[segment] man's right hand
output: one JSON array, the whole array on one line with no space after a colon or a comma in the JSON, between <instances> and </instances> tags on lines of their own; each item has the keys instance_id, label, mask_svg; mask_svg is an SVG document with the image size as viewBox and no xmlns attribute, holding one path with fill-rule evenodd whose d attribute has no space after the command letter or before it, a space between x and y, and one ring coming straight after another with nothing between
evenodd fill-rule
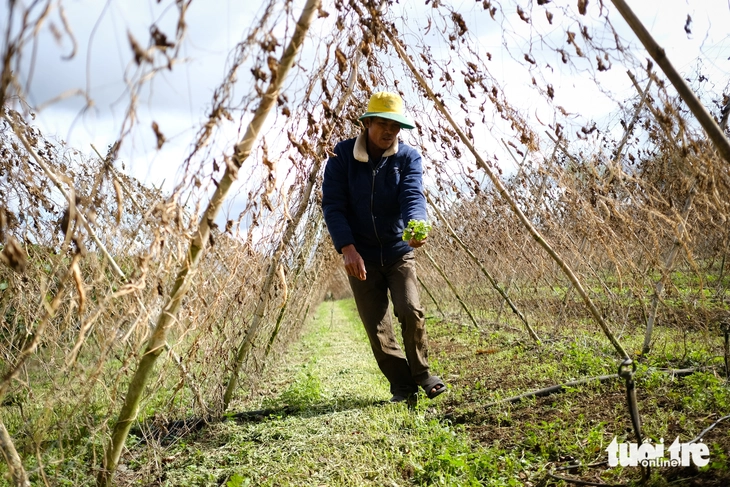
<instances>
[{"instance_id":1,"label":"man's right hand","mask_svg":"<svg viewBox=\"0 0 730 487\"><path fill-rule=\"evenodd\" d=\"M366 280L366 274L365 265L363 260L353 244L349 244L341 249L344 257L344 263L347 274L356 278L362 281Z\"/></svg>"}]
</instances>

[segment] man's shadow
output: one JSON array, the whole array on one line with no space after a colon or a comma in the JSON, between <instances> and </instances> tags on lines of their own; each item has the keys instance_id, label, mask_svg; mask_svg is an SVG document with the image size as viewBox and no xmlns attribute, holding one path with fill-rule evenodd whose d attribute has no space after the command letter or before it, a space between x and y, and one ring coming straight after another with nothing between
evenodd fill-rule
<instances>
[{"instance_id":1,"label":"man's shadow","mask_svg":"<svg viewBox=\"0 0 730 487\"><path fill-rule=\"evenodd\" d=\"M194 433L200 432L210 424L227 421L234 421L240 424L262 423L268 421L292 417L310 418L335 413L356 410L361 410L369 407L389 404L388 400L377 400L372 398L348 397L327 402L296 405L284 405L276 407L226 414L221 417L194 417L176 420L165 420L153 418L132 429L130 433L138 438L141 443L157 443L163 446L169 445Z\"/></svg>"}]
</instances>

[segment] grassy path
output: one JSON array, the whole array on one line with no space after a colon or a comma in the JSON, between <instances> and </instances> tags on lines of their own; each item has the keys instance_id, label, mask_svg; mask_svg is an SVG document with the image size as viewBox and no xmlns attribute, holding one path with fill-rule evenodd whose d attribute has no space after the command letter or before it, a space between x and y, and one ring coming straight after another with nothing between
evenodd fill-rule
<instances>
[{"instance_id":1,"label":"grassy path","mask_svg":"<svg viewBox=\"0 0 730 487\"><path fill-rule=\"evenodd\" d=\"M423 397L415 411L409 411L405 405L384 403L389 397L387 382L378 371L352 301L325 302L282 364L271 375L272 394L255 404L245 404L243 409L278 408L282 413L249 421L229 421L209 427L195 439L176 447L159 485L294 486L397 486L430 484L451 485L478 485L470 463L479 447L472 444L468 435L430 417L432 410L444 396L431 403ZM241 404L233 408L240 412Z\"/></svg>"}]
</instances>

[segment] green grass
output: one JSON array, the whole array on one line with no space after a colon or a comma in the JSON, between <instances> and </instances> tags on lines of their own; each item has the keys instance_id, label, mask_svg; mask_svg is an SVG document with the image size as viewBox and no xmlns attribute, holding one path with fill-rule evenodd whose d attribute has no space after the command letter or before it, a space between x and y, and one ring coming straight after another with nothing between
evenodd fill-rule
<instances>
[{"instance_id":1,"label":"green grass","mask_svg":"<svg viewBox=\"0 0 730 487\"><path fill-rule=\"evenodd\" d=\"M267 408L275 413L258 421L236 423L231 421L213 425L191 441L177 444L169 454L176 459L166 466L161 485L240 485L287 486L304 485L351 486L400 485L405 486L562 485L547 476L547 471L571 461L590 464L607 460L606 448L615 435L622 441L634 441L626 406L624 384L618 380L575 387L557 395L488 407L483 406L491 401L573 379L615 373L618 361L610 344L588 324L574 326L569 336L554 336L538 347L513 328L478 334L471 328L449 322L429 322L432 370L445 378L452 391L432 402L422 397L416 409L383 403L389 396L386 382L377 369L351 300L324 303L302 337L271 377L271 386L258 397L236 404L235 410ZM730 391L714 370L676 379L657 368L712 364L706 339L694 341L672 329L659 329L657 342L661 352L640 361L635 378L645 436L654 440L679 436L684 442L707 426L708 420L730 411ZM721 427L706 436L712 452L712 464L699 471L672 472L656 468L648 485L661 486L694 478L699 482L723 482L730 476L726 464L730 439ZM638 469L598 467L570 470L572 477L633 484L642 478ZM639 334L623 337L627 349L638 349L643 337Z\"/></svg>"},{"instance_id":2,"label":"green grass","mask_svg":"<svg viewBox=\"0 0 730 487\"><path fill-rule=\"evenodd\" d=\"M467 432L486 446L498 441L508 450L518 450L532 460L527 472L531 481L554 485L562 484L545 476L545 470L572 462L579 462L584 465L608 460L605 450L615 435L621 441L635 441L628 412L623 381L616 379L603 383L595 382L567 389L564 393L515 403L485 407L485 403L575 379L616 373L619 361L612 347L594 324L572 322L557 334L537 326L545 345L538 346L516 333L513 328L495 330L475 341L473 336L463 337L463 328L447 323L431 327L432 342L437 360L456 377L451 381L456 390L442 405L445 417L464 425ZM638 365L635 378L644 438L688 441L720 417L730 413L730 390L720 368L721 339L702 333L687 333L675 328L658 327L655 332L655 347L649 356L636 358ZM704 440L710 447L712 464L698 471L690 467L680 471L654 468L649 485L729 485L730 472L725 461L730 451L730 436L725 424L708 433ZM599 474L602 482L632 484L641 480L641 472L635 468L600 467L571 470L570 476L594 481ZM622 333L620 340L627 350L640 350L644 331L637 329ZM711 367L686 377L676 377L658 370L662 368L679 368L692 366Z\"/></svg>"},{"instance_id":3,"label":"green grass","mask_svg":"<svg viewBox=\"0 0 730 487\"><path fill-rule=\"evenodd\" d=\"M284 363L272 372L269 387L258 397L236 403L232 409L242 411L264 408L274 413L254 421L228 421L212 425L194 438L185 438L164 452L172 460L166 463L159 485L299 486L304 485L361 486L404 485L522 485L520 475L529 463L529 457L493 445L487 448L472 438L463 426L439 419L439 399L432 402L423 397L414 411L403 404L389 404L388 384L378 370L351 300L323 303L300 342L293 346ZM152 473L141 461L149 453L141 451L128 457L124 475L146 485ZM137 455L140 461L130 462Z\"/></svg>"}]
</instances>

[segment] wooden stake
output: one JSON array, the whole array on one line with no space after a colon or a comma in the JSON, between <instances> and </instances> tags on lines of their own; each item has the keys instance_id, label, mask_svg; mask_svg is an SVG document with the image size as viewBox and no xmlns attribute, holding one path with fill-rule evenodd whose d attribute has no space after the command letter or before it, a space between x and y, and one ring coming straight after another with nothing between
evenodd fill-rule
<instances>
[{"instance_id":1,"label":"wooden stake","mask_svg":"<svg viewBox=\"0 0 730 487\"><path fill-rule=\"evenodd\" d=\"M443 270L436 262L428 252L424 250L425 254L436 269L445 281L452 291L459 302L461 306L465 311L478 331L482 331L480 327L469 309L466 304L463 300L460 295Z\"/></svg>"},{"instance_id":2,"label":"wooden stake","mask_svg":"<svg viewBox=\"0 0 730 487\"><path fill-rule=\"evenodd\" d=\"M680 222L677 229L677 237L675 237L672 247L665 257L663 275L657 283L655 287L655 291L652 297L652 302L650 311L647 322L642 350L642 355L647 355L650 351L650 343L659 303L663 294L665 283L669 278L669 275L673 269L675 260L682 243L687 220L696 191L696 179L692 184L680 216Z\"/></svg>"}]
</instances>

